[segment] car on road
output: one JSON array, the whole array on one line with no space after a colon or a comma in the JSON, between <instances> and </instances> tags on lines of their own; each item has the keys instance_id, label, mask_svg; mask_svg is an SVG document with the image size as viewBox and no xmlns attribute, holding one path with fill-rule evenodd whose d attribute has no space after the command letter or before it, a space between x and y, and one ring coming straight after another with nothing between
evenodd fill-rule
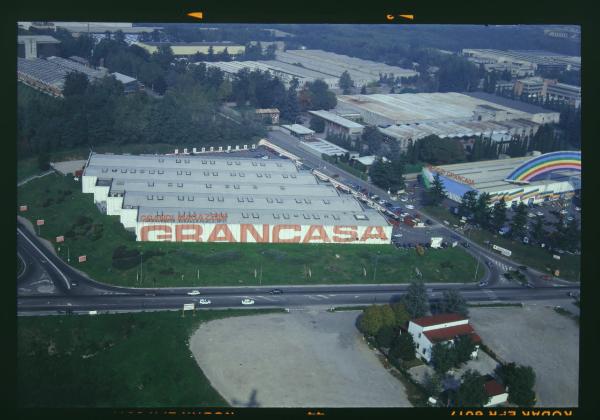
<instances>
[{"instance_id":1,"label":"car on road","mask_svg":"<svg viewBox=\"0 0 600 420\"><path fill-rule=\"evenodd\" d=\"M575 207L575 211L579 212L580 210L581 212L581 208L579 207Z\"/></svg>"},{"instance_id":2,"label":"car on road","mask_svg":"<svg viewBox=\"0 0 600 420\"><path fill-rule=\"evenodd\" d=\"M401 200L399 201L403 202L407 202L409 200L405 197L403 197L399 199Z\"/></svg>"},{"instance_id":3,"label":"car on road","mask_svg":"<svg viewBox=\"0 0 600 420\"><path fill-rule=\"evenodd\" d=\"M207 299L201 299L197 302L202 305L206 305L211 304L211 300Z\"/></svg>"},{"instance_id":4,"label":"car on road","mask_svg":"<svg viewBox=\"0 0 600 420\"><path fill-rule=\"evenodd\" d=\"M261 158L264 160L268 160L269 158L270 157L266 155Z\"/></svg>"},{"instance_id":5,"label":"car on road","mask_svg":"<svg viewBox=\"0 0 600 420\"><path fill-rule=\"evenodd\" d=\"M535 213L537 214L535 215L539 216L543 216L544 214L540 211L539 211Z\"/></svg>"},{"instance_id":6,"label":"car on road","mask_svg":"<svg viewBox=\"0 0 600 420\"><path fill-rule=\"evenodd\" d=\"M411 210L415 209L414 208L414 206L410 204L407 204L406 207L407 208Z\"/></svg>"},{"instance_id":7,"label":"car on road","mask_svg":"<svg viewBox=\"0 0 600 420\"><path fill-rule=\"evenodd\" d=\"M273 289L269 291L269 293L274 295L277 294L282 294L283 292L283 290L279 289Z\"/></svg>"},{"instance_id":8,"label":"car on road","mask_svg":"<svg viewBox=\"0 0 600 420\"><path fill-rule=\"evenodd\" d=\"M430 219L426 219L425 222L425 224L430 225L432 225L432 221Z\"/></svg>"},{"instance_id":9,"label":"car on road","mask_svg":"<svg viewBox=\"0 0 600 420\"><path fill-rule=\"evenodd\" d=\"M524 265L521 265L517 267L519 270L523 271L527 271L528 269L528 267Z\"/></svg>"},{"instance_id":10,"label":"car on road","mask_svg":"<svg viewBox=\"0 0 600 420\"><path fill-rule=\"evenodd\" d=\"M551 276L547 275L542 275L540 278L543 280L547 281L551 280Z\"/></svg>"},{"instance_id":11,"label":"car on road","mask_svg":"<svg viewBox=\"0 0 600 420\"><path fill-rule=\"evenodd\" d=\"M241 303L244 305L252 305L256 302L254 300L246 298L247 299L242 299Z\"/></svg>"},{"instance_id":12,"label":"car on road","mask_svg":"<svg viewBox=\"0 0 600 420\"><path fill-rule=\"evenodd\" d=\"M401 234L397 234L393 235L393 238L399 238L403 236L403 234L399 233Z\"/></svg>"},{"instance_id":13,"label":"car on road","mask_svg":"<svg viewBox=\"0 0 600 420\"><path fill-rule=\"evenodd\" d=\"M572 221L575 219L571 216L569 216L565 219L567 219L567 221Z\"/></svg>"},{"instance_id":14,"label":"car on road","mask_svg":"<svg viewBox=\"0 0 600 420\"><path fill-rule=\"evenodd\" d=\"M489 261L487 261L485 262L488 267L488 268L492 268L492 263Z\"/></svg>"},{"instance_id":15,"label":"car on road","mask_svg":"<svg viewBox=\"0 0 600 420\"><path fill-rule=\"evenodd\" d=\"M191 296L195 296L200 295L200 291L196 290L194 290L187 293L187 294Z\"/></svg>"},{"instance_id":16,"label":"car on road","mask_svg":"<svg viewBox=\"0 0 600 420\"><path fill-rule=\"evenodd\" d=\"M533 213L528 213L527 216L531 218L534 218L536 215Z\"/></svg>"},{"instance_id":17,"label":"car on road","mask_svg":"<svg viewBox=\"0 0 600 420\"><path fill-rule=\"evenodd\" d=\"M530 288L534 288L535 286L531 283L527 282L529 283L526 283L526 287Z\"/></svg>"},{"instance_id":18,"label":"car on road","mask_svg":"<svg viewBox=\"0 0 600 420\"><path fill-rule=\"evenodd\" d=\"M560 211L560 214L566 215L567 213L568 215L568 211L564 209Z\"/></svg>"},{"instance_id":19,"label":"car on road","mask_svg":"<svg viewBox=\"0 0 600 420\"><path fill-rule=\"evenodd\" d=\"M466 242L462 242L462 246L466 248L469 248L470 246L470 244L469 243L465 241Z\"/></svg>"},{"instance_id":20,"label":"car on road","mask_svg":"<svg viewBox=\"0 0 600 420\"><path fill-rule=\"evenodd\" d=\"M478 287L483 287L487 285L487 282L483 281L480 281L478 285L480 286Z\"/></svg>"}]
</instances>

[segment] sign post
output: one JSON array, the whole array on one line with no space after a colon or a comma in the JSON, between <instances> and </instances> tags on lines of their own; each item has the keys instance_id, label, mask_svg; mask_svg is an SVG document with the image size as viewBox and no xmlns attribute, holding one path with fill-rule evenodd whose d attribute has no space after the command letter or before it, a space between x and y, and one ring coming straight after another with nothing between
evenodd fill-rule
<instances>
[{"instance_id":1,"label":"sign post","mask_svg":"<svg viewBox=\"0 0 600 420\"><path fill-rule=\"evenodd\" d=\"M37 227L38 225L38 236L40 236L41 235L40 230L40 228L43 224L44 226L45 220L43 219L38 219L36 222Z\"/></svg>"},{"instance_id":2,"label":"sign post","mask_svg":"<svg viewBox=\"0 0 600 420\"><path fill-rule=\"evenodd\" d=\"M193 303L186 303L188 304L183 304L182 311L182 317L184 317L184 313L186 310L190 310L194 311L195 309L195 304Z\"/></svg>"}]
</instances>

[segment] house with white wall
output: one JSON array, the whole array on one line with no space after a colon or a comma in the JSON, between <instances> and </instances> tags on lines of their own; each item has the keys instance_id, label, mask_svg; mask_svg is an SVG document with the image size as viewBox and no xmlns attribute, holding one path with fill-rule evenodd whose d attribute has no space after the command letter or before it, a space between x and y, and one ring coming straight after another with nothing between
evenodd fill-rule
<instances>
[{"instance_id":1,"label":"house with white wall","mask_svg":"<svg viewBox=\"0 0 600 420\"><path fill-rule=\"evenodd\" d=\"M415 343L416 355L430 362L433 345L437 343L453 343L455 339L461 336L469 336L476 345L475 349L471 356L476 359L479 346L481 340L469 323L469 319L459 314L448 313L418 318L408 322L408 331L412 336Z\"/></svg>"},{"instance_id":2,"label":"house with white wall","mask_svg":"<svg viewBox=\"0 0 600 420\"><path fill-rule=\"evenodd\" d=\"M488 403L483 406L488 407L495 406L501 404L506 403L508 399L508 387L504 386L494 379L493 378L489 378L484 385L485 390L489 398Z\"/></svg>"}]
</instances>

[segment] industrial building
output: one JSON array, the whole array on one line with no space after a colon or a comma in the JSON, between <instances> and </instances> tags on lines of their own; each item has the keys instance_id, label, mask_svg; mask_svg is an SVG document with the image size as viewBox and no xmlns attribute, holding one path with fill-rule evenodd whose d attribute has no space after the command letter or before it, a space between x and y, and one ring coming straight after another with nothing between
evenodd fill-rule
<instances>
[{"instance_id":1,"label":"industrial building","mask_svg":"<svg viewBox=\"0 0 600 420\"><path fill-rule=\"evenodd\" d=\"M17 39L18 51L17 57L28 59L38 58L39 54L38 50L40 49L44 50L46 46L53 46L59 44L61 42L52 36L44 35L19 35ZM46 56L51 54L41 54ZM54 53L56 51L50 50Z\"/></svg>"},{"instance_id":2,"label":"industrial building","mask_svg":"<svg viewBox=\"0 0 600 420\"><path fill-rule=\"evenodd\" d=\"M109 215L117 215L125 228L135 232L138 241L320 243L390 244L392 228L381 214L374 209L364 208L352 195L341 194L331 184L321 182L309 171L299 170L292 161L281 159L262 159L220 156L162 155L120 155L91 153L82 173L82 192L93 194L94 202Z\"/></svg>"},{"instance_id":3,"label":"industrial building","mask_svg":"<svg viewBox=\"0 0 600 420\"><path fill-rule=\"evenodd\" d=\"M103 22L26 22L18 22L18 26L24 29L28 30L32 28L39 29L49 29L53 30L62 29L69 31L72 35L76 37L82 34L104 34L107 32L113 33L120 31L126 34L132 34L149 33L163 28L161 27L155 27L135 26L131 23Z\"/></svg>"},{"instance_id":4,"label":"industrial building","mask_svg":"<svg viewBox=\"0 0 600 420\"><path fill-rule=\"evenodd\" d=\"M364 129L364 126L355 122L328 111L324 110L318 110L316 111L309 111L309 114L317 118L324 120L325 126L325 134L327 135L331 134L342 135L355 139L361 136Z\"/></svg>"},{"instance_id":5,"label":"industrial building","mask_svg":"<svg viewBox=\"0 0 600 420\"><path fill-rule=\"evenodd\" d=\"M406 149L410 143L432 134L442 137L464 138L484 136L503 141L508 137L514 135L530 135L535 133L540 124L558 122L560 116L559 112L549 111L539 107L481 92L464 93L445 93L339 95L335 113L359 113L366 123L378 126L380 131L387 137L399 142L401 149Z\"/></svg>"},{"instance_id":6,"label":"industrial building","mask_svg":"<svg viewBox=\"0 0 600 420\"><path fill-rule=\"evenodd\" d=\"M68 59L53 56L46 59L36 58L27 59L17 58L17 77L19 81L44 93L57 97L63 97L64 82L67 74L74 72L85 74L90 82L109 76L108 70L104 68L94 68L81 62L82 59L78 60L72 59L80 57L75 57ZM117 72L109 74L124 84L124 93L130 93L145 89L144 86L136 79Z\"/></svg>"},{"instance_id":7,"label":"industrial building","mask_svg":"<svg viewBox=\"0 0 600 420\"><path fill-rule=\"evenodd\" d=\"M321 138L312 138L299 143L311 152L320 157L324 155L331 157L348 155L350 159L359 157L359 152L352 152L337 145Z\"/></svg>"},{"instance_id":8,"label":"industrial building","mask_svg":"<svg viewBox=\"0 0 600 420\"><path fill-rule=\"evenodd\" d=\"M379 81L381 75L383 74L401 79L413 77L419 74L416 71L388 65L383 63L376 62L320 50L288 50L284 52L277 52L275 59L278 63L285 63L299 67L312 70L337 79L338 80L344 71L348 72L356 87L361 87L375 81Z\"/></svg>"},{"instance_id":9,"label":"industrial building","mask_svg":"<svg viewBox=\"0 0 600 420\"><path fill-rule=\"evenodd\" d=\"M435 174L439 175L449 198L459 204L467 191L476 191L477 195L484 193L490 194L492 204L502 199L509 205L515 205L521 202L528 204L536 203L570 197L581 188L581 151L561 151L532 156L446 165L437 167L431 166L424 167L422 171L423 182L429 187Z\"/></svg>"},{"instance_id":10,"label":"industrial building","mask_svg":"<svg viewBox=\"0 0 600 420\"><path fill-rule=\"evenodd\" d=\"M134 44L146 50L151 54L157 51L159 46L166 45L170 47L175 57L190 57L197 53L208 54L211 47L214 54L223 53L226 49L228 54L235 55L243 54L245 51L245 46L241 45L237 45L229 42L192 42L188 43L178 42L138 42Z\"/></svg>"},{"instance_id":11,"label":"industrial building","mask_svg":"<svg viewBox=\"0 0 600 420\"><path fill-rule=\"evenodd\" d=\"M290 125L281 125L281 127L285 129L288 133L302 140L311 139L315 133L315 131L308 128L300 124L292 124Z\"/></svg>"},{"instance_id":12,"label":"industrial building","mask_svg":"<svg viewBox=\"0 0 600 420\"><path fill-rule=\"evenodd\" d=\"M463 49L461 54L476 63L503 64L508 65L517 72L521 69L533 68L534 71L553 70L581 70L581 57L569 56L557 53L537 50L509 50L505 51L492 49Z\"/></svg>"},{"instance_id":13,"label":"industrial building","mask_svg":"<svg viewBox=\"0 0 600 420\"><path fill-rule=\"evenodd\" d=\"M574 107L581 107L581 87L567 84L563 83L552 83L547 85L546 92L546 98L549 100L556 100L567 103Z\"/></svg>"}]
</instances>

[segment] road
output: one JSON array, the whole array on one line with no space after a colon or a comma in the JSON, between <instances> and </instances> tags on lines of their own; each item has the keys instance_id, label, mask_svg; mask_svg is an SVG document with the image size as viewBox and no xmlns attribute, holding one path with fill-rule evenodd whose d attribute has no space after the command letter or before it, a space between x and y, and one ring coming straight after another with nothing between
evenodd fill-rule
<instances>
[{"instance_id":1,"label":"road","mask_svg":"<svg viewBox=\"0 0 600 420\"><path fill-rule=\"evenodd\" d=\"M62 313L68 310L77 313L85 313L89 311L108 312L181 309L184 303L198 303L201 298L210 299L211 305L196 305L201 308L215 308L244 307L240 301L246 298L253 299L256 303L245 307L265 307L298 308L309 306L336 306L354 304L384 303L396 300L406 291L408 285L331 285L309 286L278 286L284 293L275 296L268 292L274 287L221 287L201 288L201 296L188 296L192 288L129 288L107 285L94 281L71 267L51 252L35 234L18 222L17 231L17 243L18 253L24 260L26 268L17 281L20 289L36 284L41 275L46 275L54 287L45 292L38 290L28 294L19 293L17 300L18 315L40 315ZM436 284L426 284L430 299L434 301L440 298L443 291L453 288L459 289L467 301L513 301L551 299L569 299L566 292L579 290L578 286L532 289L517 287L480 288L471 284L456 283L452 284Z\"/></svg>"}]
</instances>

